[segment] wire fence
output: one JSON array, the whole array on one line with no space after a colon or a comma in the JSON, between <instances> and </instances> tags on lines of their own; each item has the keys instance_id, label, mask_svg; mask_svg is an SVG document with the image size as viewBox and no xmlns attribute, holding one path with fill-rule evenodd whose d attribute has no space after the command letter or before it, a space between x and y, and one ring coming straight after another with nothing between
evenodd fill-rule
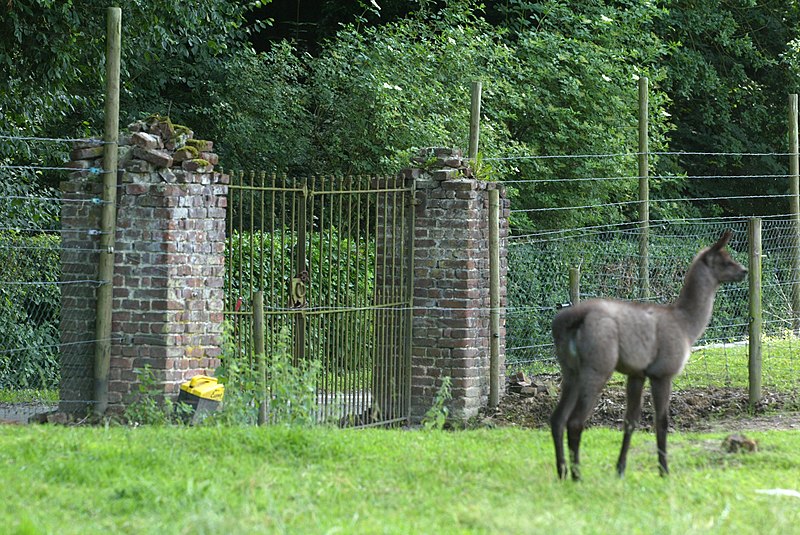
<instances>
[{"instance_id":1,"label":"wire fence","mask_svg":"<svg viewBox=\"0 0 800 535\"><path fill-rule=\"evenodd\" d=\"M77 303L93 301L98 283L96 272L97 237L100 231L92 223L103 202L94 192L62 191L56 185L77 170L52 163L67 160L71 144L88 140L21 137L0 135L0 420L24 421L35 414L52 410L59 404L61 388L74 388L87 393L84 399L89 403L92 385L90 376L76 377L71 385L61 384L62 371L71 367L85 368L86 357L93 350L95 318ZM80 325L69 337L62 334L64 324Z\"/></svg>"},{"instance_id":2,"label":"wire fence","mask_svg":"<svg viewBox=\"0 0 800 535\"><path fill-rule=\"evenodd\" d=\"M92 399L92 377L72 374L75 384L63 385L60 373L74 365L84 370L96 340L94 315L86 315L86 300L93 300L99 283L96 273L99 230L96 223L103 202L95 191L32 188L33 183L57 183L76 170L53 163L59 159L67 160L70 144L93 140L0 137L0 202L0 420L10 415L2 409L14 405L12 418L25 417L58 404L63 388L84 392L87 402ZM636 299L638 295L639 232L636 221L629 217L577 226L546 226L564 213L634 208L640 203L632 192L625 198L597 202L587 195L585 201L531 207L512 203L511 219L523 215L528 223L545 214L543 227L517 233L507 240L508 268L506 322L506 362L508 371L523 369L535 373L557 373L549 325L560 307L569 301L569 269L581 267L580 298L605 297ZM788 210L763 217L764 386L797 390L800 373L800 345L792 334L791 285L795 227ZM735 258L744 263L747 257L747 215L736 216L665 218L650 221L649 267L652 301L667 302L677 297L686 269L698 250L713 243L727 227L735 231L730 247ZM745 282L720 288L711 322L681 379L687 384L747 385L748 288ZM763 194L756 185L746 195L651 198L650 205L685 203L716 203L746 199L765 199L789 206L787 190ZM629 181L632 189L638 178L631 173L620 176L525 178L506 181L509 187L516 188ZM689 180L788 180L787 173L736 175L695 175ZM565 160L572 158L618 158L619 154L530 157ZM735 153L736 158L747 156L787 156L782 153ZM652 183L676 178L680 175L660 175L649 178ZM73 336L64 338L61 327L70 323ZM719 158L733 153L713 153Z\"/></svg>"},{"instance_id":3,"label":"wire fence","mask_svg":"<svg viewBox=\"0 0 800 535\"><path fill-rule=\"evenodd\" d=\"M629 216L621 220L582 225L571 228L545 228L518 232L508 239L508 307L506 311L506 365L509 372L521 370L534 374L557 374L559 370L554 355L550 325L556 313L570 301L569 268L580 269L580 299L597 297L635 300L639 298L639 222ZM727 203L744 199L764 199L778 206L786 205L786 212L762 216L763 366L763 385L768 388L797 391L800 387L800 342L792 333L792 257L796 244L796 228L789 212L788 174L751 174L744 178L752 184L746 195L650 198L650 206L680 203L691 205ZM747 229L749 214L735 216L667 218L649 221L649 265L650 301L665 303L677 298L687 268L698 251L716 241L725 229L733 229L734 236L729 247L734 257L747 266L748 256ZM711 323L695 347L689 364L676 383L677 387L710 385L748 387L748 283L744 282L722 286L718 291ZM540 213L545 226L561 213L566 221L570 213L632 208L634 218L639 200L635 200L638 176L557 178L542 180L522 178L508 182L509 187L535 189L541 185L601 182L626 179L632 184L628 200L602 202L582 201L532 208L512 208L512 221L522 215L535 224ZM671 153L704 156L788 156L782 153ZM759 185L760 178L779 179L786 185L784 190L771 193ZM696 176L692 179L743 180L740 175ZM573 156L577 158L604 158L621 156L617 154ZM665 177L655 176L648 179L653 184Z\"/></svg>"}]
</instances>

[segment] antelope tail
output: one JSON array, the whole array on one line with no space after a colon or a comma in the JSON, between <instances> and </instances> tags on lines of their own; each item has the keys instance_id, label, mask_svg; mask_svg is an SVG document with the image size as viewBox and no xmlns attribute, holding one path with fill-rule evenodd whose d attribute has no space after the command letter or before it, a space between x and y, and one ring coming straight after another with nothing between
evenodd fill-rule
<instances>
[{"instance_id":1,"label":"antelope tail","mask_svg":"<svg viewBox=\"0 0 800 535\"><path fill-rule=\"evenodd\" d=\"M552 329L555 346L555 351L563 371L572 371L577 372L580 368L580 357L578 353L576 338L577 331L582 325L586 315L586 309L571 307L560 312L553 320Z\"/></svg>"}]
</instances>

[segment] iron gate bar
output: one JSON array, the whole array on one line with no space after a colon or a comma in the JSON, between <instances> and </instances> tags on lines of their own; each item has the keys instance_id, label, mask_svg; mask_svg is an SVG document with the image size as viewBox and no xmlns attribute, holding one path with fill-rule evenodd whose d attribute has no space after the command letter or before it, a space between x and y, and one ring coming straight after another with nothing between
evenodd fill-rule
<instances>
[{"instance_id":1,"label":"iron gate bar","mask_svg":"<svg viewBox=\"0 0 800 535\"><path fill-rule=\"evenodd\" d=\"M249 296L257 289L267 292L268 302L264 308L269 353L278 349L274 335L289 324L295 363L312 357L321 361L325 371L316 379L323 418L343 413L357 425L386 425L407 420L410 414L411 323L413 318L413 259L407 256L413 251L412 231L414 218L413 201L414 182L394 177L316 177L309 179L289 179L272 174L233 172L229 192L229 231L227 317L232 321L236 356L252 360L252 307ZM285 296L287 281L307 271L306 299L301 308L293 308ZM373 413L364 415L353 413L350 408L368 409L372 405Z\"/></svg>"},{"instance_id":2,"label":"iron gate bar","mask_svg":"<svg viewBox=\"0 0 800 535\"><path fill-rule=\"evenodd\" d=\"M377 388L380 397L378 410L386 412L393 417L393 412L389 406L388 394L388 383L390 375L390 371L388 368L387 356L384 349L387 345L386 338L389 333L387 326L388 315L379 309L376 312L376 316L379 317L378 325L381 331L380 335L378 339L383 341L379 355L379 368L383 372L379 374ZM387 237L388 227L385 223L389 216L388 207L388 193L383 193L383 218L384 224L382 225L383 241L384 248L388 251L387 244ZM387 272L387 255L385 252L381 257L382 261L381 271L385 278ZM376 218L378 218L378 210L376 210ZM385 292L383 296L381 300L385 299ZM376 284L376 292L379 290ZM392 209L392 214L396 211Z\"/></svg>"},{"instance_id":3,"label":"iron gate bar","mask_svg":"<svg viewBox=\"0 0 800 535\"><path fill-rule=\"evenodd\" d=\"M414 236L415 228L415 208L417 204L416 193L416 182L412 179L410 183L410 192L407 198L408 215L403 220L408 219L408 229L404 229L403 236L411 236L408 240L409 249L405 256L407 264L405 268L408 275L406 294L408 299L405 330L406 339L404 361L404 368L409 376L405 378L406 392L406 401L405 412L410 424L412 387L411 382L413 335L414 302L415 288L414 274L415 242Z\"/></svg>"}]
</instances>

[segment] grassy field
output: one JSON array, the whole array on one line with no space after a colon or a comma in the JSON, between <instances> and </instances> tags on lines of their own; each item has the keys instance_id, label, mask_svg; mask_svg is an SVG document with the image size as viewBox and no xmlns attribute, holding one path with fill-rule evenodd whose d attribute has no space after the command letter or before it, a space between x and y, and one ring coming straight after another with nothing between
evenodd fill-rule
<instances>
[{"instance_id":1,"label":"grassy field","mask_svg":"<svg viewBox=\"0 0 800 535\"><path fill-rule=\"evenodd\" d=\"M691 388L724 387L747 388L749 379L749 361L748 346L746 342L719 344L698 347L693 351L683 372L674 379L674 390ZM800 340L790 337L764 337L762 343L762 384L764 388L787 393L800 393ZM530 374L559 374L560 370L555 360L538 361L535 366L508 366L512 370L520 369ZM625 378L616 373L612 379L613 384L624 385Z\"/></svg>"},{"instance_id":2,"label":"grassy field","mask_svg":"<svg viewBox=\"0 0 800 535\"><path fill-rule=\"evenodd\" d=\"M676 388L716 386L748 387L748 345L744 343L703 347L693 352L683 373L676 378L675 383ZM800 341L792 337L782 338L765 337L762 342L762 383L766 387L782 391L800 391Z\"/></svg>"},{"instance_id":3,"label":"grassy field","mask_svg":"<svg viewBox=\"0 0 800 535\"><path fill-rule=\"evenodd\" d=\"M549 433L536 430L504 429L445 432L277 428L107 428L32 426L4 426L0 428L0 513L4 533L182 533L193 534L286 533L721 533L796 533L800 524L800 499L790 495L772 495L758 492L777 488L800 490L800 431L752 432L761 450L752 454L727 454L719 447L725 436L717 434L671 434L671 478L658 478L652 434L635 435L626 478L620 481L612 474L621 433L605 429L589 429L584 436L584 483L555 481Z\"/></svg>"}]
</instances>

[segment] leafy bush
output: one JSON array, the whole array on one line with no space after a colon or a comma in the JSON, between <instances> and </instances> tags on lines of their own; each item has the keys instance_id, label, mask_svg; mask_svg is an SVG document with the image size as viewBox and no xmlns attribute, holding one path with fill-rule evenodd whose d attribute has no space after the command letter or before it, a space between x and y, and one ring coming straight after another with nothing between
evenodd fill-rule
<instances>
[{"instance_id":1,"label":"leafy bush","mask_svg":"<svg viewBox=\"0 0 800 535\"><path fill-rule=\"evenodd\" d=\"M192 412L192 408L184 403L175 403L169 398L163 397L162 391L155 374L149 364L141 369L134 370L135 375L139 375L138 394L135 400L126 407L124 414L126 420L132 425L163 425L183 423L188 415Z\"/></svg>"},{"instance_id":2,"label":"leafy bush","mask_svg":"<svg viewBox=\"0 0 800 535\"><path fill-rule=\"evenodd\" d=\"M318 360L294 363L291 351L291 340L286 330L282 329L267 346L275 349L267 355L240 354L235 351L228 326L221 366L216 371L216 375L226 388L222 409L206 418L208 423L235 425L253 425L257 423L260 404L266 403L267 422L273 424L300 425L313 425L316 421L317 412L316 381L321 368ZM266 377L259 377L259 359L265 359ZM266 393L265 400L262 393Z\"/></svg>"}]
</instances>

